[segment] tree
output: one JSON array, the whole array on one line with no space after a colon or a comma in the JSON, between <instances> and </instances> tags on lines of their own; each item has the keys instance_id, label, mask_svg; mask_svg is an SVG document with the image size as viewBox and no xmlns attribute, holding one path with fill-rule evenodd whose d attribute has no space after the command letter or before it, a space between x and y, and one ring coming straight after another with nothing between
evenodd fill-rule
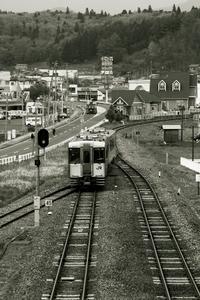
<instances>
[{"instance_id":1,"label":"tree","mask_svg":"<svg viewBox=\"0 0 200 300\"><path fill-rule=\"evenodd\" d=\"M86 16L89 16L89 10L90 9L86 8L85 13Z\"/></svg>"},{"instance_id":2,"label":"tree","mask_svg":"<svg viewBox=\"0 0 200 300\"><path fill-rule=\"evenodd\" d=\"M141 8L139 6L137 9L138 14L139 13L141 13Z\"/></svg>"},{"instance_id":3,"label":"tree","mask_svg":"<svg viewBox=\"0 0 200 300\"><path fill-rule=\"evenodd\" d=\"M181 14L181 10L179 6L177 8L176 15L180 15Z\"/></svg>"},{"instance_id":4,"label":"tree","mask_svg":"<svg viewBox=\"0 0 200 300\"><path fill-rule=\"evenodd\" d=\"M69 14L70 12L68 5L66 9L66 14Z\"/></svg>"},{"instance_id":5,"label":"tree","mask_svg":"<svg viewBox=\"0 0 200 300\"><path fill-rule=\"evenodd\" d=\"M78 33L80 30L79 23L77 21L74 26L74 31Z\"/></svg>"},{"instance_id":6,"label":"tree","mask_svg":"<svg viewBox=\"0 0 200 300\"><path fill-rule=\"evenodd\" d=\"M153 41L152 40L149 44L148 48L149 56L152 58L158 57L160 53L160 49L159 44Z\"/></svg>"},{"instance_id":7,"label":"tree","mask_svg":"<svg viewBox=\"0 0 200 300\"><path fill-rule=\"evenodd\" d=\"M90 16L91 17L96 16L96 12L92 9L91 9L89 14Z\"/></svg>"},{"instance_id":8,"label":"tree","mask_svg":"<svg viewBox=\"0 0 200 300\"><path fill-rule=\"evenodd\" d=\"M176 13L176 6L177 5L173 4L172 12L175 13Z\"/></svg>"},{"instance_id":9,"label":"tree","mask_svg":"<svg viewBox=\"0 0 200 300\"><path fill-rule=\"evenodd\" d=\"M37 98L41 96L46 95L49 93L49 88L44 84L40 82L37 83L30 87L30 97L32 100L36 100Z\"/></svg>"},{"instance_id":10,"label":"tree","mask_svg":"<svg viewBox=\"0 0 200 300\"><path fill-rule=\"evenodd\" d=\"M55 43L59 42L60 38L61 30L60 31L60 27L58 24L56 31L55 39Z\"/></svg>"},{"instance_id":11,"label":"tree","mask_svg":"<svg viewBox=\"0 0 200 300\"><path fill-rule=\"evenodd\" d=\"M148 7L148 12L152 13L153 11L152 7L151 6L150 4Z\"/></svg>"},{"instance_id":12,"label":"tree","mask_svg":"<svg viewBox=\"0 0 200 300\"><path fill-rule=\"evenodd\" d=\"M111 124L115 119L115 111L113 105L111 105L108 110L105 116L109 121Z\"/></svg>"},{"instance_id":13,"label":"tree","mask_svg":"<svg viewBox=\"0 0 200 300\"><path fill-rule=\"evenodd\" d=\"M117 62L121 61L123 57L126 53L126 50L124 46L123 48L123 44L121 39L117 33L112 34L112 35L105 39L101 39L99 42L97 49L98 49L98 56L113 56L115 62Z\"/></svg>"},{"instance_id":14,"label":"tree","mask_svg":"<svg viewBox=\"0 0 200 300\"><path fill-rule=\"evenodd\" d=\"M84 21L84 15L80 12L78 12L77 17L80 21L81 22L83 23Z\"/></svg>"},{"instance_id":15,"label":"tree","mask_svg":"<svg viewBox=\"0 0 200 300\"><path fill-rule=\"evenodd\" d=\"M118 123L119 122L123 119L123 116L121 112L119 111L118 110L115 114L115 119Z\"/></svg>"},{"instance_id":16,"label":"tree","mask_svg":"<svg viewBox=\"0 0 200 300\"><path fill-rule=\"evenodd\" d=\"M124 15L122 14L127 14L127 10L125 9L124 9L121 14Z\"/></svg>"}]
</instances>

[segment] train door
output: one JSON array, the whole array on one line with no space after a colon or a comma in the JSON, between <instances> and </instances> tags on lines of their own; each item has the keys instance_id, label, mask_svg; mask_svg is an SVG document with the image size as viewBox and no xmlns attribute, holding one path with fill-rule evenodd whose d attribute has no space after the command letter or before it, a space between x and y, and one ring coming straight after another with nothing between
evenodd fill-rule
<instances>
[{"instance_id":1,"label":"train door","mask_svg":"<svg viewBox=\"0 0 200 300\"><path fill-rule=\"evenodd\" d=\"M85 144L83 147L83 176L91 176L91 170L92 156L91 149L89 144Z\"/></svg>"}]
</instances>

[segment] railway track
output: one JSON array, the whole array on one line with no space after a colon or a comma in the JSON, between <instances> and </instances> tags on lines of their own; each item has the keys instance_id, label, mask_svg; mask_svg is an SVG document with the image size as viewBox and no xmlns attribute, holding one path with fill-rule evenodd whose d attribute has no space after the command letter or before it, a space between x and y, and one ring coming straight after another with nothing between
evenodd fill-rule
<instances>
[{"instance_id":1,"label":"railway track","mask_svg":"<svg viewBox=\"0 0 200 300\"><path fill-rule=\"evenodd\" d=\"M47 279L47 284L46 289L42 296L41 300L48 300L59 299L72 300L86 299L91 300L95 299L95 281L96 251L97 244L95 240L97 234L98 224L97 208L98 204L96 198L96 192L80 191L72 205L72 210L69 217L64 226L65 231L62 235L61 240L59 243L61 250L59 254L55 256L55 260L53 264L55 270L53 279Z\"/></svg>"},{"instance_id":2,"label":"railway track","mask_svg":"<svg viewBox=\"0 0 200 300\"><path fill-rule=\"evenodd\" d=\"M195 274L194 270L190 266L190 261L185 256L185 252L180 245L179 237L177 228L172 223L163 208L161 202L150 184L141 174L122 159L119 156L116 164L126 175L132 183L135 190L134 195L134 199L138 204L139 221L142 228L143 239L147 250L148 259L150 264L153 276L153 281L156 288L157 300L179 300L177 299L188 300L200 299L200 278L199 274Z\"/></svg>"},{"instance_id":3,"label":"railway track","mask_svg":"<svg viewBox=\"0 0 200 300\"><path fill-rule=\"evenodd\" d=\"M0 215L0 229L5 227L14 222L21 219L34 212L33 203L33 201L31 201L21 206L9 211L5 213ZM74 189L70 189L71 187L69 186L67 186L58 190L48 194L45 196L41 198L41 207L44 207L45 205L45 200L52 200L52 202L56 201L74 192L76 190Z\"/></svg>"}]
</instances>

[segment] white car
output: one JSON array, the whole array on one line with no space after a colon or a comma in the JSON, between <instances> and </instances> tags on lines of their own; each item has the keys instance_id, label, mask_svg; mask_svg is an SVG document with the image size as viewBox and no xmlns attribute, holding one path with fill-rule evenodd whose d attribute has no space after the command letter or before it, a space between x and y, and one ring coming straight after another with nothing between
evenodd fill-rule
<instances>
[{"instance_id":1,"label":"white car","mask_svg":"<svg viewBox=\"0 0 200 300\"><path fill-rule=\"evenodd\" d=\"M5 118L5 116L3 112L0 112L0 120L6 119Z\"/></svg>"},{"instance_id":2,"label":"white car","mask_svg":"<svg viewBox=\"0 0 200 300\"><path fill-rule=\"evenodd\" d=\"M69 118L69 115L65 113L61 113L63 114L59 114L59 118L65 119L63 118Z\"/></svg>"}]
</instances>

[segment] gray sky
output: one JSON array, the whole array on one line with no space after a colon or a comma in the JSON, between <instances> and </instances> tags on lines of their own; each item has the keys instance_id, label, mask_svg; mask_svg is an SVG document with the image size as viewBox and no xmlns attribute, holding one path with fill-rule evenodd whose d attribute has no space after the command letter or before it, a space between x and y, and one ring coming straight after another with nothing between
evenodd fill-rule
<instances>
[{"instance_id":1,"label":"gray sky","mask_svg":"<svg viewBox=\"0 0 200 300\"><path fill-rule=\"evenodd\" d=\"M171 9L174 4L178 5L188 1L186 0L33 0L0 0L0 10L11 10L16 12L25 11L31 12L56 8L64 8L68 5L71 10L78 11L84 11L87 6L89 9L93 8L96 12L100 12L102 10L109 12L112 14L119 13L124 9L129 10L135 11L139 6L141 9L148 8L149 5L151 5L153 9L163 8L167 8Z\"/></svg>"}]
</instances>

